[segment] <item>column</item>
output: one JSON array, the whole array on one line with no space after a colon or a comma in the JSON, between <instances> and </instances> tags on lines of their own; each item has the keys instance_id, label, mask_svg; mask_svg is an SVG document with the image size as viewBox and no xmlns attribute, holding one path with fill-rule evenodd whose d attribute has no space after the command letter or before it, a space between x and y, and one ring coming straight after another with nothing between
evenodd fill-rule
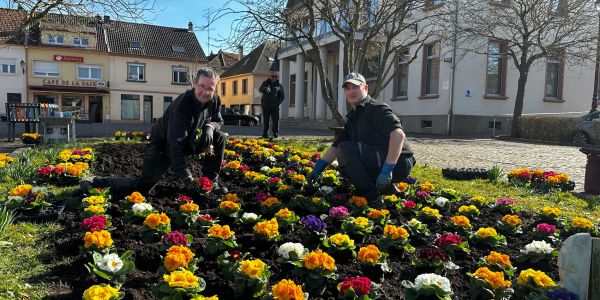
<instances>
[{"instance_id":1,"label":"column","mask_svg":"<svg viewBox=\"0 0 600 300\"><path fill-rule=\"evenodd\" d=\"M285 99L280 106L280 119L287 119L289 116L289 112L290 90L290 60L286 58L287 59L281 59L279 65L280 71L279 69L280 75L280 81L283 87Z\"/></svg>"},{"instance_id":2,"label":"column","mask_svg":"<svg viewBox=\"0 0 600 300\"><path fill-rule=\"evenodd\" d=\"M295 94L295 119L302 119L304 116L304 105L305 91L304 93L305 86L304 81L305 83L305 59L304 54L300 53L296 55L296 80L295 89L296 87Z\"/></svg>"},{"instance_id":3,"label":"column","mask_svg":"<svg viewBox=\"0 0 600 300\"><path fill-rule=\"evenodd\" d=\"M343 91L343 87L342 86L345 80L345 76L347 75L344 71L344 47L343 43L340 42L339 47L339 59L338 63L339 65L338 88L338 109L339 113L343 116L345 116L347 112L346 109L346 99Z\"/></svg>"},{"instance_id":4,"label":"column","mask_svg":"<svg viewBox=\"0 0 600 300\"><path fill-rule=\"evenodd\" d=\"M324 99L322 89L321 80L321 76L318 75L319 73L317 72L317 82L316 89L317 93L316 108L316 113L315 117L319 120L326 119L326 112L327 106ZM319 48L319 56L322 63L325 69L325 73L329 69L327 63L327 50L323 48Z\"/></svg>"}]
</instances>

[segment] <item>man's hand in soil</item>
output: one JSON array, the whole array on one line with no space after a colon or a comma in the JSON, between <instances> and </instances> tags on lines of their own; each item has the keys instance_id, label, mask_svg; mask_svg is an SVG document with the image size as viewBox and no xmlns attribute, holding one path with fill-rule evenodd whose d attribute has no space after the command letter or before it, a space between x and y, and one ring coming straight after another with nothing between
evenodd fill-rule
<instances>
[{"instance_id":1,"label":"man's hand in soil","mask_svg":"<svg viewBox=\"0 0 600 300\"><path fill-rule=\"evenodd\" d=\"M392 183L392 172L396 164L392 164L385 162L381 170L379 175L376 180L376 186L378 190L382 193L388 191Z\"/></svg>"}]
</instances>

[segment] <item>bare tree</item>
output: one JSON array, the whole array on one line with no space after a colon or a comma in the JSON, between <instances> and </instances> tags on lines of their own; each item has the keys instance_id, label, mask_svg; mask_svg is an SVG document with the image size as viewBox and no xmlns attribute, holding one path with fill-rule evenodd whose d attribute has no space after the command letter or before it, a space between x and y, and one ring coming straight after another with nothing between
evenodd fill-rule
<instances>
[{"instance_id":1,"label":"bare tree","mask_svg":"<svg viewBox=\"0 0 600 300\"><path fill-rule=\"evenodd\" d=\"M337 122L342 125L345 120L339 112L332 87L332 78L328 77L325 66L326 62L320 60L319 51L325 44L325 37L335 36L343 46L343 68L344 74L354 71L362 72L365 65L376 74L376 79L369 87L370 94L375 98L391 82L396 71L394 61L398 59L400 54L409 49L413 51L405 59L413 61L423 42L433 31L422 21L428 15L420 13L425 1L413 0L266 0L262 1L246 0L230 0L218 15L236 14L237 18L232 26L229 42L235 44L256 45L267 38L295 44L309 59L315 66L319 75L323 97Z\"/></svg>"},{"instance_id":2,"label":"bare tree","mask_svg":"<svg viewBox=\"0 0 600 300\"><path fill-rule=\"evenodd\" d=\"M459 31L461 41L457 44L464 50L482 54L492 54L496 57L506 57L513 63L519 74L511 132L511 136L518 138L520 121L523 110L524 98L526 85L531 67L539 61L549 57L559 58L566 63L587 63L595 57L598 40L598 14L595 9L593 0L507 0L485 1L462 1L456 0L455 3L458 7L457 27ZM495 41L501 47L497 48L488 47L489 41ZM453 10L457 9L456 5L449 5L444 9ZM445 16L451 14L439 14Z\"/></svg>"},{"instance_id":3,"label":"bare tree","mask_svg":"<svg viewBox=\"0 0 600 300\"><path fill-rule=\"evenodd\" d=\"M14 9L23 9L26 14L22 22L15 30L9 31L0 31L0 36L15 36L50 13L54 13L66 15L93 16L97 14L102 14L109 15L117 19L128 20L143 20L147 13L154 10L154 0L5 0L6 7Z\"/></svg>"}]
</instances>

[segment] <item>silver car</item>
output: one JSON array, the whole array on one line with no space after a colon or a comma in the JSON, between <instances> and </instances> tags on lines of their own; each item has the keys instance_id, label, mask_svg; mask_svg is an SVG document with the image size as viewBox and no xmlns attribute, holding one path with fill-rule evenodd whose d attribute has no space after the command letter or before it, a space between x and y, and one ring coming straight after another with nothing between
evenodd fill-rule
<instances>
[{"instance_id":1,"label":"silver car","mask_svg":"<svg viewBox=\"0 0 600 300\"><path fill-rule=\"evenodd\" d=\"M598 129L594 130L594 127L600 128L600 111L596 111L581 117L579 123L577 124L576 131L572 138L572 142L576 144L600 144L600 135Z\"/></svg>"}]
</instances>

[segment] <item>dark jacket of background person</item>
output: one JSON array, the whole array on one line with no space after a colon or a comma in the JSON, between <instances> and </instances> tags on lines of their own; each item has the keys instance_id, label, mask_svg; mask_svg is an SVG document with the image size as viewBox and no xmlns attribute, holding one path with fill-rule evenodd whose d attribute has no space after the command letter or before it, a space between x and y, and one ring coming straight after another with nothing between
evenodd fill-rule
<instances>
[{"instance_id":1,"label":"dark jacket of background person","mask_svg":"<svg viewBox=\"0 0 600 300\"><path fill-rule=\"evenodd\" d=\"M223 119L220 113L221 100L218 95L214 94L214 100L209 102L204 106L195 99L194 93L194 89L190 89L176 98L169 106L163 115L152 128L151 135L151 141L161 148L164 148L171 162L171 167L175 175L180 178L185 178L192 175L186 163L185 155L193 154L201 151L201 149L195 149L196 133L197 128L202 128L207 124L211 124L214 128L215 132L219 131L223 124Z\"/></svg>"},{"instance_id":2,"label":"dark jacket of background person","mask_svg":"<svg viewBox=\"0 0 600 300\"><path fill-rule=\"evenodd\" d=\"M269 78L260 85L259 91L264 94L262 94L261 103L262 109L277 109L284 100L284 94L283 87L278 80L271 82ZM267 87L269 87L271 91L267 92Z\"/></svg>"}]
</instances>

